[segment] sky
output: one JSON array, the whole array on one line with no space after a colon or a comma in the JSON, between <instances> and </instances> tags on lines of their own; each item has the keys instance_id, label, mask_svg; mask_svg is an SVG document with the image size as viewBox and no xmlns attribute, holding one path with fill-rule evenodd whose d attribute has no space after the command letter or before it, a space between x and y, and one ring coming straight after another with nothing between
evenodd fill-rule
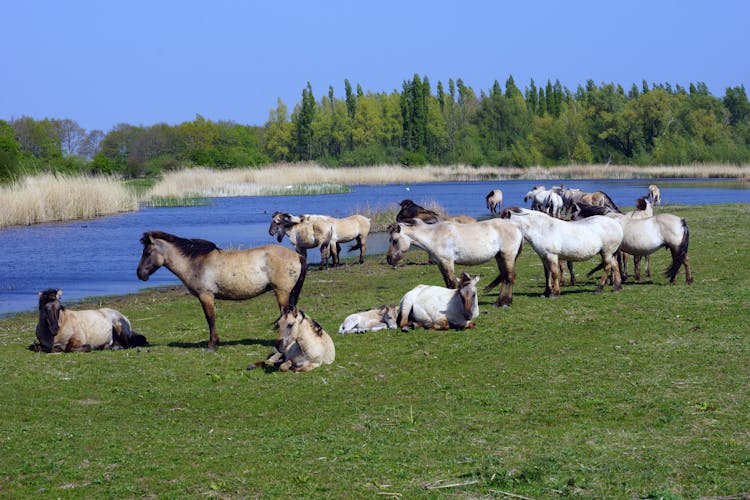
<instances>
[{"instance_id":1,"label":"sky","mask_svg":"<svg viewBox=\"0 0 750 500\"><path fill-rule=\"evenodd\" d=\"M67 0L0 0L0 119L9 120L25 117L75 120L83 129L108 131L122 123L139 126L188 122L200 115L211 121L228 120L247 125L264 125L279 99L291 110L301 101L302 91L309 81L317 101L332 87L337 97L344 98L344 79L368 92L401 92L403 82L417 76L428 77L434 93L438 82L461 79L478 94L511 76L522 90L534 79L537 86L558 80L572 91L589 81L620 84L626 89L643 81L687 85L703 81L714 96L723 97L727 87L743 85L750 90L750 3L746 0L625 0L435 1L383 0L374 1L196 0Z\"/></svg>"}]
</instances>

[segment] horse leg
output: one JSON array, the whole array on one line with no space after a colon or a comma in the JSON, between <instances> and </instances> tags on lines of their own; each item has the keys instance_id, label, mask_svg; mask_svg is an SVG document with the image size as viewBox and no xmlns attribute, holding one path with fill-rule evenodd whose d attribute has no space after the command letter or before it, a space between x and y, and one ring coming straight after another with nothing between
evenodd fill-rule
<instances>
[{"instance_id":1,"label":"horse leg","mask_svg":"<svg viewBox=\"0 0 750 500\"><path fill-rule=\"evenodd\" d=\"M573 265L573 261L567 260L569 261L566 261L567 266L570 276L570 284L571 286L575 286L576 282L575 281L575 277Z\"/></svg>"},{"instance_id":2,"label":"horse leg","mask_svg":"<svg viewBox=\"0 0 750 500\"><path fill-rule=\"evenodd\" d=\"M551 279L550 274L549 265L545 259L542 259L544 269L545 281L545 289L543 293L543 297L549 297L551 294Z\"/></svg>"},{"instance_id":3,"label":"horse leg","mask_svg":"<svg viewBox=\"0 0 750 500\"><path fill-rule=\"evenodd\" d=\"M364 259L366 250L366 238L361 235L357 237L357 240L360 248L358 249L360 250L359 263L362 264L364 263Z\"/></svg>"},{"instance_id":4,"label":"horse leg","mask_svg":"<svg viewBox=\"0 0 750 500\"><path fill-rule=\"evenodd\" d=\"M457 282L455 276L453 262L440 259L438 262L438 266L444 279L447 288L454 289L458 289Z\"/></svg>"},{"instance_id":5,"label":"horse leg","mask_svg":"<svg viewBox=\"0 0 750 500\"><path fill-rule=\"evenodd\" d=\"M555 255L550 257L549 267L550 271L550 284L551 292L550 297L560 297L559 265L559 260L557 255Z\"/></svg>"},{"instance_id":6,"label":"horse leg","mask_svg":"<svg viewBox=\"0 0 750 500\"><path fill-rule=\"evenodd\" d=\"M640 282L642 277L641 274L641 256L637 256L635 255L633 256L634 266L634 275L636 282Z\"/></svg>"},{"instance_id":7,"label":"horse leg","mask_svg":"<svg viewBox=\"0 0 750 500\"><path fill-rule=\"evenodd\" d=\"M502 281L502 286L495 305L498 306L510 306L512 302L512 294L515 277L514 265L516 261L512 260L509 263L500 251L495 257L499 272L498 277L490 284L489 288L496 286L498 282Z\"/></svg>"},{"instance_id":8,"label":"horse leg","mask_svg":"<svg viewBox=\"0 0 750 500\"><path fill-rule=\"evenodd\" d=\"M645 258L645 263L646 261L645 268L645 275L647 278L651 278L650 265L650 255L647 255Z\"/></svg>"},{"instance_id":9,"label":"horse leg","mask_svg":"<svg viewBox=\"0 0 750 500\"><path fill-rule=\"evenodd\" d=\"M201 294L198 298L201 303L202 307L209 329L209 338L207 350L211 352L215 352L219 345L219 339L215 327L215 316L214 299L212 295L208 294Z\"/></svg>"},{"instance_id":10,"label":"horse leg","mask_svg":"<svg viewBox=\"0 0 750 500\"><path fill-rule=\"evenodd\" d=\"M683 263L685 269L686 277L686 284L688 285L692 284L693 280L693 277L689 262L688 256L686 255L685 255Z\"/></svg>"}]
</instances>

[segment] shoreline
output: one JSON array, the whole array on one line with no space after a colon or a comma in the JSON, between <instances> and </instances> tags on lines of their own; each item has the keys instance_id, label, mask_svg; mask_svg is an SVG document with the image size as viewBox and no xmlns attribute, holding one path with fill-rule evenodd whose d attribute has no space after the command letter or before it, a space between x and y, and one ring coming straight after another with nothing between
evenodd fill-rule
<instances>
[{"instance_id":1,"label":"shoreline","mask_svg":"<svg viewBox=\"0 0 750 500\"><path fill-rule=\"evenodd\" d=\"M0 228L91 219L139 210L155 200L169 200L166 206L193 205L196 199L227 196L260 196L279 193L294 187L321 187L321 194L348 186L363 185L408 184L431 182L461 182L499 180L568 180L687 179L732 179L750 184L750 165L737 166L727 165L657 166L578 165L549 167L473 167L464 165L444 166L405 167L400 165L381 165L366 167L323 167L316 164L299 163L295 164L277 164L266 167L219 170L196 167L167 173L151 187L140 193L126 186L126 180L113 177L68 176L47 174L25 178L6 186L0 186L0 206L11 207L0 215Z\"/></svg>"}]
</instances>

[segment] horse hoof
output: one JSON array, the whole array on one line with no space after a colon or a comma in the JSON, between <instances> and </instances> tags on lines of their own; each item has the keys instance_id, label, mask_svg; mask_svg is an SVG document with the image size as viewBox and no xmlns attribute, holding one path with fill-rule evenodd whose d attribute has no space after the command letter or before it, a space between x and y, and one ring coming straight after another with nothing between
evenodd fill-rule
<instances>
[{"instance_id":1,"label":"horse hoof","mask_svg":"<svg viewBox=\"0 0 750 500\"><path fill-rule=\"evenodd\" d=\"M597 288L593 293L595 295L600 295L602 294L602 290L601 288Z\"/></svg>"}]
</instances>

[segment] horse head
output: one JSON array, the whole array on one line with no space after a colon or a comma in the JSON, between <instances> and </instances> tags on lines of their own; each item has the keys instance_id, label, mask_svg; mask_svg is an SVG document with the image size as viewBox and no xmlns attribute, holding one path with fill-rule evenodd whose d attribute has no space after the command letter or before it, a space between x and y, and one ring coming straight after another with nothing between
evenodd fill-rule
<instances>
[{"instance_id":1,"label":"horse head","mask_svg":"<svg viewBox=\"0 0 750 500\"><path fill-rule=\"evenodd\" d=\"M463 315L466 320L470 320L478 315L478 301L476 285L480 278L478 275L474 279L467 273L465 272L460 275L458 286L458 293L460 294L463 306Z\"/></svg>"},{"instance_id":2,"label":"horse head","mask_svg":"<svg viewBox=\"0 0 750 500\"><path fill-rule=\"evenodd\" d=\"M271 223L268 230L270 236L276 236L279 243L282 241L284 234L285 227L288 225L291 215L287 213L284 213L276 211L272 216Z\"/></svg>"},{"instance_id":3,"label":"horse head","mask_svg":"<svg viewBox=\"0 0 750 500\"><path fill-rule=\"evenodd\" d=\"M163 265L165 259L155 242L158 238L156 232L145 232L140 240L143 245L143 249L142 256L137 267L137 275L140 280L147 281L151 275Z\"/></svg>"},{"instance_id":4,"label":"horse head","mask_svg":"<svg viewBox=\"0 0 750 500\"><path fill-rule=\"evenodd\" d=\"M62 294L62 289L50 289L38 292L39 298L40 321L45 327L41 332L37 329L37 336L42 333L49 338L39 339L43 346L49 345L51 348L52 338L59 332L59 319L60 313L64 308L59 301Z\"/></svg>"},{"instance_id":5,"label":"horse head","mask_svg":"<svg viewBox=\"0 0 750 500\"><path fill-rule=\"evenodd\" d=\"M397 307L393 305L382 305L378 310L381 315L382 322L387 325L388 329L395 329L398 327L396 322L397 314Z\"/></svg>"},{"instance_id":6,"label":"horse head","mask_svg":"<svg viewBox=\"0 0 750 500\"><path fill-rule=\"evenodd\" d=\"M386 258L389 265L395 266L402 257L403 254L409 249L411 242L410 238L403 233L401 223L396 223L388 227L389 237L389 244Z\"/></svg>"}]
</instances>

